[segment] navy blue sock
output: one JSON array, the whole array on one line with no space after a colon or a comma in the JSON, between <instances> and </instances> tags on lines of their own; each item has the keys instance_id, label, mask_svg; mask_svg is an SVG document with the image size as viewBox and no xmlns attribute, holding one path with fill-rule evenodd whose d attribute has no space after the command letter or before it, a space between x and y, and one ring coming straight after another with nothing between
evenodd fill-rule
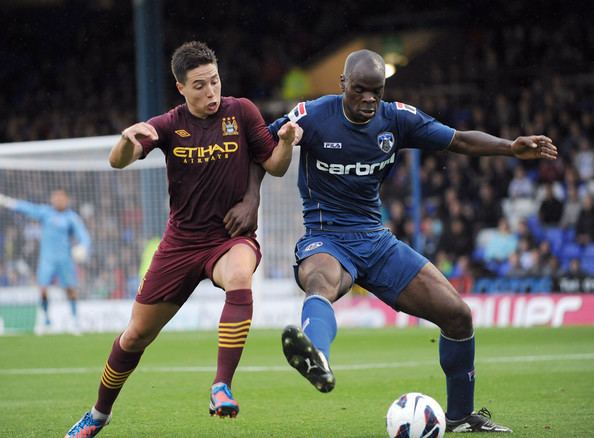
<instances>
[{"instance_id":1,"label":"navy blue sock","mask_svg":"<svg viewBox=\"0 0 594 438\"><path fill-rule=\"evenodd\" d=\"M447 390L447 409L446 416L451 420L458 420L463 418L470 414L474 408L474 384L475 380L474 367L475 344L474 335L467 339L457 340L445 337L441 333L439 346L440 362L442 368L446 376Z\"/></svg>"},{"instance_id":2,"label":"navy blue sock","mask_svg":"<svg viewBox=\"0 0 594 438\"><path fill-rule=\"evenodd\" d=\"M45 322L48 326L50 322L48 310L48 298L46 297L42 297L41 300L41 306L44 313L45 318Z\"/></svg>"},{"instance_id":3,"label":"navy blue sock","mask_svg":"<svg viewBox=\"0 0 594 438\"><path fill-rule=\"evenodd\" d=\"M337 328L335 316L333 308L330 302L326 299L318 295L311 295L304 300L301 319L304 333L308 336L316 348L323 352L327 359L329 358L330 345L336 335Z\"/></svg>"}]
</instances>

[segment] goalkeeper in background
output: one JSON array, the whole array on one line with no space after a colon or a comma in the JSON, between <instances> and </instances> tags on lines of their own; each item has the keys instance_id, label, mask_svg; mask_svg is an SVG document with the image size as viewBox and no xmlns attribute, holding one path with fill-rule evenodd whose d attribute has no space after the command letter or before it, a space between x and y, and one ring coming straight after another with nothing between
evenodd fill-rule
<instances>
[{"instance_id":1,"label":"goalkeeper in background","mask_svg":"<svg viewBox=\"0 0 594 438\"><path fill-rule=\"evenodd\" d=\"M79 329L77 313L77 291L78 281L75 263L85 261L89 253L90 241L89 234L82 220L78 214L69 208L69 196L64 190L56 190L51 193L50 201L51 205L31 203L23 200L19 200L0 194L0 206L11 209L39 222L41 226L40 248L37 271L37 282L40 287L41 295L41 304L44 314L44 332L51 324L48 309L48 287L57 279L59 286L66 290L71 309L74 326L73 333L78 333Z\"/></svg>"}]
</instances>

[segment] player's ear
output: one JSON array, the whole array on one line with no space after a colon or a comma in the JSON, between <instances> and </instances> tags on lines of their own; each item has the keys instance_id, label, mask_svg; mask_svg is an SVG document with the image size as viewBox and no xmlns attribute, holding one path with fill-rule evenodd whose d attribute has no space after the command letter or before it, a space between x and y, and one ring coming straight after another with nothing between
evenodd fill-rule
<instances>
[{"instance_id":1,"label":"player's ear","mask_svg":"<svg viewBox=\"0 0 594 438\"><path fill-rule=\"evenodd\" d=\"M345 92L345 78L344 74L341 74L339 84L340 82L340 88L342 92Z\"/></svg>"},{"instance_id":2,"label":"player's ear","mask_svg":"<svg viewBox=\"0 0 594 438\"><path fill-rule=\"evenodd\" d=\"M183 90L184 86L185 85L181 83L176 81L176 88L177 88L179 93L183 96L185 96Z\"/></svg>"}]
</instances>

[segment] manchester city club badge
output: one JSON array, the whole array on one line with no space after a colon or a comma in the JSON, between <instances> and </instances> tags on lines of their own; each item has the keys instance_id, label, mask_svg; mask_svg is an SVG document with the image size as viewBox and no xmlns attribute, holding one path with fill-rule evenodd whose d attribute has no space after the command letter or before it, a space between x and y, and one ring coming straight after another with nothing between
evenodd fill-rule
<instances>
[{"instance_id":1,"label":"manchester city club badge","mask_svg":"<svg viewBox=\"0 0 594 438\"><path fill-rule=\"evenodd\" d=\"M223 117L222 122L222 130L223 136L237 135L239 134L238 129L238 125L234 115L231 117Z\"/></svg>"},{"instance_id":2,"label":"manchester city club badge","mask_svg":"<svg viewBox=\"0 0 594 438\"><path fill-rule=\"evenodd\" d=\"M386 153L390 152L394 145L395 141L392 132L382 132L377 136L377 140L379 148L384 152Z\"/></svg>"}]
</instances>

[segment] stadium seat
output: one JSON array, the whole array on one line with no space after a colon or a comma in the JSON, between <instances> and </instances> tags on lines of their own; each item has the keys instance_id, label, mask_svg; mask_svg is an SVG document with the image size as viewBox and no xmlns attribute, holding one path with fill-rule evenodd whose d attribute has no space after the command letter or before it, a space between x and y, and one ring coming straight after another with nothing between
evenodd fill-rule
<instances>
[{"instance_id":1,"label":"stadium seat","mask_svg":"<svg viewBox=\"0 0 594 438\"><path fill-rule=\"evenodd\" d=\"M564 238L565 242L574 242L575 240L575 234L576 236L575 228L567 228L565 229L564 230Z\"/></svg>"},{"instance_id":2,"label":"stadium seat","mask_svg":"<svg viewBox=\"0 0 594 438\"><path fill-rule=\"evenodd\" d=\"M556 255L560 256L560 251L563 244L563 229L554 227L544 229L544 238L549 242L551 247L551 251Z\"/></svg>"},{"instance_id":3,"label":"stadium seat","mask_svg":"<svg viewBox=\"0 0 594 438\"><path fill-rule=\"evenodd\" d=\"M559 253L559 257L563 260L569 260L577 258L578 260L582 254L582 249L579 244L573 243L565 243L560 249Z\"/></svg>"},{"instance_id":4,"label":"stadium seat","mask_svg":"<svg viewBox=\"0 0 594 438\"><path fill-rule=\"evenodd\" d=\"M592 243L585 246L583 252L583 257L593 257L594 259L594 243Z\"/></svg>"},{"instance_id":5,"label":"stadium seat","mask_svg":"<svg viewBox=\"0 0 594 438\"><path fill-rule=\"evenodd\" d=\"M584 273L588 274L589 275L594 275L594 255L590 256L588 256L584 255L580 260L581 267Z\"/></svg>"},{"instance_id":6,"label":"stadium seat","mask_svg":"<svg viewBox=\"0 0 594 438\"><path fill-rule=\"evenodd\" d=\"M527 226L537 242L541 242L544 238L544 230L541 225L537 215L530 215L527 219Z\"/></svg>"},{"instance_id":7,"label":"stadium seat","mask_svg":"<svg viewBox=\"0 0 594 438\"><path fill-rule=\"evenodd\" d=\"M485 251L484 247L477 246L474 250L472 254L472 260L477 261L483 261L484 259L484 255Z\"/></svg>"}]
</instances>

